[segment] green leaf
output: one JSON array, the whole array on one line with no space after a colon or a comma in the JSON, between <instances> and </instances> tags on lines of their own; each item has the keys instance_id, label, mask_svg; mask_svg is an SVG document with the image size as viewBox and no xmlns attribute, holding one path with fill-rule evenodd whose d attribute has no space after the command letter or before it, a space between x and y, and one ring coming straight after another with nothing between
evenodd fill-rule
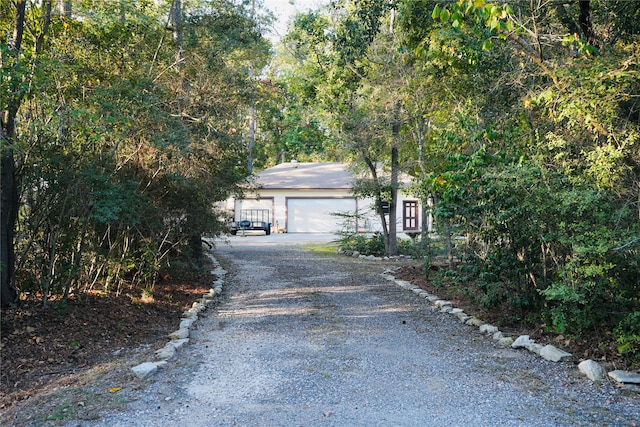
<instances>
[{"instance_id":1,"label":"green leaf","mask_svg":"<svg viewBox=\"0 0 640 427\"><path fill-rule=\"evenodd\" d=\"M491 19L489 24L490 28L492 31L496 29L499 25L499 21L497 17L493 16Z\"/></svg>"},{"instance_id":2,"label":"green leaf","mask_svg":"<svg viewBox=\"0 0 640 427\"><path fill-rule=\"evenodd\" d=\"M553 91L550 89L544 91L539 95L539 99L541 99L547 101L551 100L553 97Z\"/></svg>"},{"instance_id":3,"label":"green leaf","mask_svg":"<svg viewBox=\"0 0 640 427\"><path fill-rule=\"evenodd\" d=\"M432 15L432 19L437 19L440 15L441 12L440 7L439 5L436 5L433 11Z\"/></svg>"},{"instance_id":4,"label":"green leaf","mask_svg":"<svg viewBox=\"0 0 640 427\"><path fill-rule=\"evenodd\" d=\"M512 20L507 20L505 24L506 26L506 30L510 32L514 31L514 24Z\"/></svg>"},{"instance_id":5,"label":"green leaf","mask_svg":"<svg viewBox=\"0 0 640 427\"><path fill-rule=\"evenodd\" d=\"M483 42L482 46L482 50L485 51L487 51L491 49L493 45L492 41L491 39L487 39Z\"/></svg>"},{"instance_id":6,"label":"green leaf","mask_svg":"<svg viewBox=\"0 0 640 427\"><path fill-rule=\"evenodd\" d=\"M448 9L443 9L440 15L440 18L442 22L448 22L450 18L450 13Z\"/></svg>"}]
</instances>

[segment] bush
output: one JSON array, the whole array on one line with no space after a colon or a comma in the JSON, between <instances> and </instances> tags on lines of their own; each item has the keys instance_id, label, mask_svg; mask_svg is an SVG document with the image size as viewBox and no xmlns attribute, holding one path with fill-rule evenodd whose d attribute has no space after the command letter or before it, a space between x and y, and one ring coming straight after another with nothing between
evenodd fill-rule
<instances>
[{"instance_id":1,"label":"bush","mask_svg":"<svg viewBox=\"0 0 640 427\"><path fill-rule=\"evenodd\" d=\"M369 237L364 235L352 234L344 235L338 240L338 247L344 251L356 251L364 255L384 256L385 252L385 244L383 236L377 234Z\"/></svg>"}]
</instances>

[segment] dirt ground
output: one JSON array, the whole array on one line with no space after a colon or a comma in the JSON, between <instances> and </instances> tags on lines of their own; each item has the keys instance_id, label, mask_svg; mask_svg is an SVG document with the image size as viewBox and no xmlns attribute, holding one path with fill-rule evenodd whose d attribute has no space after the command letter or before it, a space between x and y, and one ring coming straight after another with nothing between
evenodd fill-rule
<instances>
[{"instance_id":1,"label":"dirt ground","mask_svg":"<svg viewBox=\"0 0 640 427\"><path fill-rule=\"evenodd\" d=\"M114 367L114 361L139 356L140 347L150 353L165 344L167 335L177 328L182 312L191 307L192 303L209 290L214 280L210 273L182 275L178 278L166 276L154 286L150 294L140 289L125 289L120 295L95 293L72 298L66 302L53 302L49 308L43 309L40 301L21 301L18 307L2 310L0 337L1 360L0 371L0 419L15 406L61 388L68 388L79 382L88 382L86 373L96 369L104 371Z\"/></svg>"}]
</instances>

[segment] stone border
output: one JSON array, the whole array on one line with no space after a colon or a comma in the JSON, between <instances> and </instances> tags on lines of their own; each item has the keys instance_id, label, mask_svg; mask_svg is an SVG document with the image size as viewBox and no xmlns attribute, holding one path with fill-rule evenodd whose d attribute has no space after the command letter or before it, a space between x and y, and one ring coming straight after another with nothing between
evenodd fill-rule
<instances>
[{"instance_id":1,"label":"stone border","mask_svg":"<svg viewBox=\"0 0 640 427\"><path fill-rule=\"evenodd\" d=\"M169 340L165 346L155 352L155 360L145 362L131 368L134 373L139 379L143 379L153 375L158 369L167 365L169 360L173 357L178 350L189 343L190 330L201 312L215 304L215 297L222 293L223 281L227 271L222 268L217 260L210 251L207 254L215 268L210 272L217 277L212 288L201 298L194 302L191 308L182 314L180 323L178 329L168 335Z\"/></svg>"},{"instance_id":2,"label":"stone border","mask_svg":"<svg viewBox=\"0 0 640 427\"><path fill-rule=\"evenodd\" d=\"M452 303L427 292L416 285L406 281L396 279L393 275L396 271L387 269L381 275L385 278L393 282L398 286L415 294L429 302L442 313L447 313L455 317L463 324L478 328L480 333L490 336L500 347L510 347L516 349L525 349L549 361L556 362L573 361L573 355L551 345L542 345L537 343L527 335L522 335L515 339L505 335L498 328L464 312L461 308L454 308ZM603 381L606 377L606 371L600 364L588 358L578 364L579 371L592 381L597 383ZM629 386L632 390L640 391L640 373L616 370L608 373L609 377L621 385Z\"/></svg>"}]
</instances>

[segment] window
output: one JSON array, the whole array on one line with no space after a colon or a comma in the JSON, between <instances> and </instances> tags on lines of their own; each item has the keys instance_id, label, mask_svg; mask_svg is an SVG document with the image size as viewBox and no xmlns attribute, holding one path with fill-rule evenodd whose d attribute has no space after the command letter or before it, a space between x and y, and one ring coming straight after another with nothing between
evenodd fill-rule
<instances>
[{"instance_id":1,"label":"window","mask_svg":"<svg viewBox=\"0 0 640 427\"><path fill-rule=\"evenodd\" d=\"M419 230L418 213L418 201L410 201L408 200L403 202L403 230Z\"/></svg>"}]
</instances>

